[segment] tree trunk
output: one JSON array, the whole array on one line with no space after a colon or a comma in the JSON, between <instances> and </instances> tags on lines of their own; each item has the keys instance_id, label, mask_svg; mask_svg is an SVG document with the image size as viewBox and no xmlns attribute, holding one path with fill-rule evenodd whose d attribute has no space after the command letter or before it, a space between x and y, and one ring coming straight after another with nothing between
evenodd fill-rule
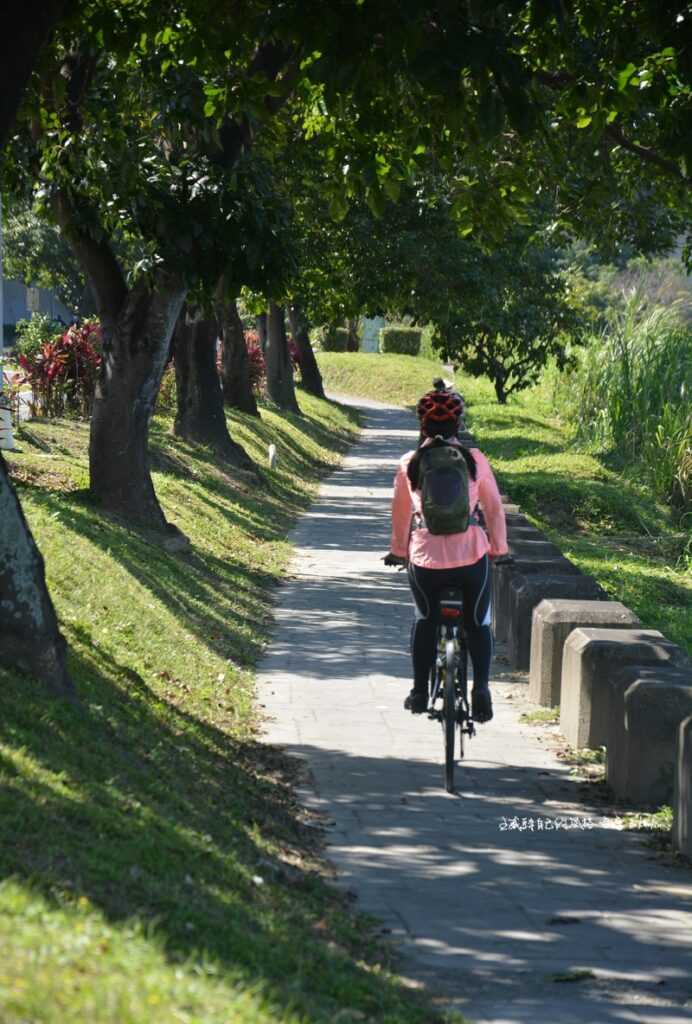
<instances>
[{"instance_id":1,"label":"tree trunk","mask_svg":"<svg viewBox=\"0 0 692 1024\"><path fill-rule=\"evenodd\" d=\"M256 325L259 338L260 347L263 354L266 354L267 341L268 337L268 318L266 313L262 313L256 317Z\"/></svg>"},{"instance_id":2,"label":"tree trunk","mask_svg":"<svg viewBox=\"0 0 692 1024\"><path fill-rule=\"evenodd\" d=\"M347 351L355 352L359 350L360 346L360 342L358 336L358 318L347 320L348 339L347 344Z\"/></svg>"},{"instance_id":3,"label":"tree trunk","mask_svg":"<svg viewBox=\"0 0 692 1024\"><path fill-rule=\"evenodd\" d=\"M310 342L307 323L300 307L296 302L288 307L288 313L292 336L298 350L302 384L308 392L320 398L325 398L323 383L317 362Z\"/></svg>"},{"instance_id":4,"label":"tree trunk","mask_svg":"<svg viewBox=\"0 0 692 1024\"><path fill-rule=\"evenodd\" d=\"M46 586L43 559L34 541L8 477L5 462L0 455L0 590L0 645L3 667L27 672L41 681L56 695L74 696L74 689L66 667L66 643L59 630L55 611Z\"/></svg>"},{"instance_id":5,"label":"tree trunk","mask_svg":"<svg viewBox=\"0 0 692 1024\"><path fill-rule=\"evenodd\" d=\"M225 417L221 384L216 364L216 344L218 333L218 325L215 319L188 320L184 310L179 317L174 336L174 357L176 378L177 408L174 429L176 435L192 442L211 446L220 457L243 469L252 469L254 464L243 448L231 439Z\"/></svg>"},{"instance_id":6,"label":"tree trunk","mask_svg":"<svg viewBox=\"0 0 692 1024\"><path fill-rule=\"evenodd\" d=\"M0 146L6 140L39 53L48 38L50 32L74 3L67 0L6 0L2 11L3 31L0 37Z\"/></svg>"},{"instance_id":7,"label":"tree trunk","mask_svg":"<svg viewBox=\"0 0 692 1024\"><path fill-rule=\"evenodd\" d=\"M235 300L223 303L222 312L222 320L223 342L221 368L221 377L223 396L226 405L252 415L259 416L258 410L250 379L250 367L242 323L240 319Z\"/></svg>"},{"instance_id":8,"label":"tree trunk","mask_svg":"<svg viewBox=\"0 0 692 1024\"><path fill-rule=\"evenodd\" d=\"M498 403L502 405L505 405L507 401L507 394L505 390L505 378L496 376L494 378L494 386Z\"/></svg>"},{"instance_id":9,"label":"tree trunk","mask_svg":"<svg viewBox=\"0 0 692 1024\"><path fill-rule=\"evenodd\" d=\"M36 546L7 473L5 464L0 454L0 645L3 667L29 672L56 694L70 696L75 692L66 667L66 644L59 631L54 608L47 590L43 560ZM0 147L5 143L39 52L50 32L67 8L67 4L61 0L15 0L3 8L4 31L0 36Z\"/></svg>"},{"instance_id":10,"label":"tree trunk","mask_svg":"<svg viewBox=\"0 0 692 1024\"><path fill-rule=\"evenodd\" d=\"M288 350L284 309L271 301L268 312L266 357L267 391L269 399L283 410L301 414L296 400L293 378L293 370Z\"/></svg>"},{"instance_id":11,"label":"tree trunk","mask_svg":"<svg viewBox=\"0 0 692 1024\"><path fill-rule=\"evenodd\" d=\"M150 472L148 445L149 426L169 352L170 339L186 293L184 285L177 279L161 273L153 288L140 284L126 294L119 313L113 321L104 320L104 355L100 379L97 385L91 424L90 449L90 475L91 491L104 508L139 523L157 528L165 528L167 524L154 490Z\"/></svg>"}]
</instances>

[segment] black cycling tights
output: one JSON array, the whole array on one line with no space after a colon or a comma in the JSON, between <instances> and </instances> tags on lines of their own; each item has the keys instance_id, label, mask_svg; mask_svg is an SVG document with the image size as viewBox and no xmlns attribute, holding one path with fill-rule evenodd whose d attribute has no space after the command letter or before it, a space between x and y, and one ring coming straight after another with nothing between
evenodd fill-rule
<instances>
[{"instance_id":1,"label":"black cycling tights","mask_svg":"<svg viewBox=\"0 0 692 1024\"><path fill-rule=\"evenodd\" d=\"M492 653L491 614L491 582L489 557L485 555L475 564L448 569L428 569L409 563L409 580L416 607L416 616L412 631L411 644L415 689L427 692L428 682L435 654L437 595L441 589L449 587L459 588L463 594L465 632L473 666L474 689L487 687Z\"/></svg>"}]
</instances>

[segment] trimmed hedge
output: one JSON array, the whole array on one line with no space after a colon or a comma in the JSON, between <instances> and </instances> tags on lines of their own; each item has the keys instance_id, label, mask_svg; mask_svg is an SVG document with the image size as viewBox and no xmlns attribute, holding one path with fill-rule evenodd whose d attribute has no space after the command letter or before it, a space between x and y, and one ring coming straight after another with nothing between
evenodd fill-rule
<instances>
[{"instance_id":1,"label":"trimmed hedge","mask_svg":"<svg viewBox=\"0 0 692 1024\"><path fill-rule=\"evenodd\" d=\"M380 330L379 351L385 353L406 354L416 356L420 353L422 334L422 330L417 327L385 327Z\"/></svg>"},{"instance_id":2,"label":"trimmed hedge","mask_svg":"<svg viewBox=\"0 0 692 1024\"><path fill-rule=\"evenodd\" d=\"M329 352L343 352L348 351L349 333L347 329L342 327L321 327L316 330L314 334L314 340L322 351Z\"/></svg>"}]
</instances>

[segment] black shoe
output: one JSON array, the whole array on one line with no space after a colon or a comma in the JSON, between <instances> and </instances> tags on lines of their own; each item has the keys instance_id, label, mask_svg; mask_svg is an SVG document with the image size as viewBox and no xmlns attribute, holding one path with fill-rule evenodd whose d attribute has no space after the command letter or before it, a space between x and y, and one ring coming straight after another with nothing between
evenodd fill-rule
<instances>
[{"instance_id":1,"label":"black shoe","mask_svg":"<svg viewBox=\"0 0 692 1024\"><path fill-rule=\"evenodd\" d=\"M410 711L414 714L419 714L425 712L428 706L428 694L424 691L420 691L414 688L409 693L404 702L404 708Z\"/></svg>"},{"instance_id":2,"label":"black shoe","mask_svg":"<svg viewBox=\"0 0 692 1024\"><path fill-rule=\"evenodd\" d=\"M481 723L485 723L493 719L492 699L489 688L483 688L472 690L472 717L474 721Z\"/></svg>"}]
</instances>

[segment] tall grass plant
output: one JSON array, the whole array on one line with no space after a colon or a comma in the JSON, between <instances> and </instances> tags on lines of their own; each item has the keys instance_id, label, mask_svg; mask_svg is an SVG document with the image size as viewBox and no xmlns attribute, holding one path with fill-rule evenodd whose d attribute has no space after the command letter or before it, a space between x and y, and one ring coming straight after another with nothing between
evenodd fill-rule
<instances>
[{"instance_id":1,"label":"tall grass plant","mask_svg":"<svg viewBox=\"0 0 692 1024\"><path fill-rule=\"evenodd\" d=\"M684 323L675 306L649 308L637 293L632 293L622 309L609 312L604 330L587 338L576 358L576 365L559 379L555 393L557 409L573 425L577 437L603 451L616 453L623 464L642 472L659 497L673 505L682 517L692 513L692 329Z\"/></svg>"}]
</instances>

